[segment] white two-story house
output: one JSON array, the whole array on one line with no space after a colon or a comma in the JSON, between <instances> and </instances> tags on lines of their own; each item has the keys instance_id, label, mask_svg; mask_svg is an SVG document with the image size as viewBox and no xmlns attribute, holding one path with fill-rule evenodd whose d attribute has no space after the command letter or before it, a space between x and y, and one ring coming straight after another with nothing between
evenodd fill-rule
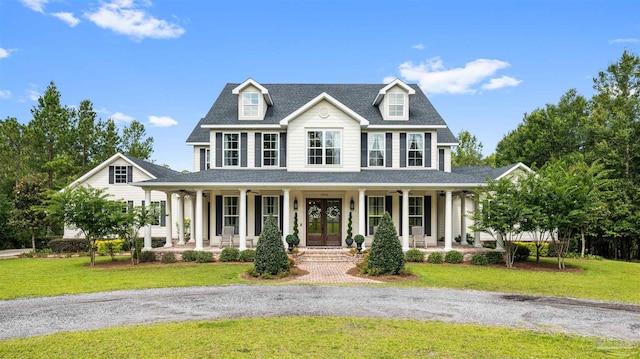
<instances>
[{"instance_id":1,"label":"white two-story house","mask_svg":"<svg viewBox=\"0 0 640 359\"><path fill-rule=\"evenodd\" d=\"M301 247L332 247L344 245L350 220L354 234L365 234L369 243L383 212L389 212L399 233L399 238L405 250L410 247L413 228L421 227L429 243L435 243L440 238L445 250L451 249L455 235L469 233L470 215L476 205L472 195L474 189L485 184L487 177L495 179L519 170L520 164L498 169L483 167L451 168L451 148L458 144L455 136L419 87L396 80L387 84L264 84L249 79L244 82L226 85L205 117L198 122L186 142L193 147L194 172L180 175L168 174L132 183L144 191L148 204L157 193L164 193L167 208L176 208L167 212L166 229L168 247L177 230L171 228L173 222L183 223L185 197L193 198L193 237L197 251L202 249L206 240L214 247L220 242L223 227L233 227L237 245L243 249L257 241L267 217L272 214L279 221L283 237L293 232L297 222ZM152 229L145 232L145 248L150 249ZM480 236L476 234L475 246L480 244Z\"/></svg>"}]
</instances>

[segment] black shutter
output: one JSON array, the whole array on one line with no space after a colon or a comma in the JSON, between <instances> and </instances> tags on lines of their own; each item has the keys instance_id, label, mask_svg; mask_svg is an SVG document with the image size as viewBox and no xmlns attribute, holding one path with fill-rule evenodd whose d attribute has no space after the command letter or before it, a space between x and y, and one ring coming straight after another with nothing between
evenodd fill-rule
<instances>
[{"instance_id":1,"label":"black shutter","mask_svg":"<svg viewBox=\"0 0 640 359\"><path fill-rule=\"evenodd\" d=\"M127 166L127 183L129 183L133 182L133 167L131 166Z\"/></svg>"},{"instance_id":2,"label":"black shutter","mask_svg":"<svg viewBox=\"0 0 640 359\"><path fill-rule=\"evenodd\" d=\"M222 155L223 137L222 133L217 133L215 134L216 138L215 142L216 152L216 167L222 167L222 159L223 161Z\"/></svg>"},{"instance_id":3,"label":"black shutter","mask_svg":"<svg viewBox=\"0 0 640 359\"><path fill-rule=\"evenodd\" d=\"M258 132L256 133L255 134L255 162L254 166L257 167L261 167L262 159L261 157L262 153L262 134Z\"/></svg>"},{"instance_id":4,"label":"black shutter","mask_svg":"<svg viewBox=\"0 0 640 359\"><path fill-rule=\"evenodd\" d=\"M369 232L368 221L368 196L364 196L365 206L364 205L365 211L365 233L362 233L363 236L367 236Z\"/></svg>"},{"instance_id":5,"label":"black shutter","mask_svg":"<svg viewBox=\"0 0 640 359\"><path fill-rule=\"evenodd\" d=\"M223 211L222 207L223 197L219 195L215 197L216 225L216 234L221 234L222 232Z\"/></svg>"},{"instance_id":6,"label":"black shutter","mask_svg":"<svg viewBox=\"0 0 640 359\"><path fill-rule=\"evenodd\" d=\"M206 150L205 148L201 148L199 152L200 152L200 171L202 171L206 170Z\"/></svg>"},{"instance_id":7,"label":"black shutter","mask_svg":"<svg viewBox=\"0 0 640 359\"><path fill-rule=\"evenodd\" d=\"M128 205L128 211L132 211L134 207L133 203L135 202L131 201L127 201Z\"/></svg>"},{"instance_id":8,"label":"black shutter","mask_svg":"<svg viewBox=\"0 0 640 359\"><path fill-rule=\"evenodd\" d=\"M368 152L368 137L367 133L361 133L361 167L367 167L368 165L368 155L367 150Z\"/></svg>"},{"instance_id":9,"label":"black shutter","mask_svg":"<svg viewBox=\"0 0 640 359\"><path fill-rule=\"evenodd\" d=\"M166 209L167 211L166 205L166 201L164 200L163 199L160 203L160 225L162 226L166 226Z\"/></svg>"},{"instance_id":10,"label":"black shutter","mask_svg":"<svg viewBox=\"0 0 640 359\"><path fill-rule=\"evenodd\" d=\"M145 209L145 200L142 200L141 204L143 209L144 207Z\"/></svg>"},{"instance_id":11,"label":"black shutter","mask_svg":"<svg viewBox=\"0 0 640 359\"><path fill-rule=\"evenodd\" d=\"M406 143L406 133L400 133L400 167L406 167L407 154Z\"/></svg>"},{"instance_id":12,"label":"black shutter","mask_svg":"<svg viewBox=\"0 0 640 359\"><path fill-rule=\"evenodd\" d=\"M392 133L386 133L385 146L385 153L386 151L385 158L385 166L388 167L392 167L393 160L392 159Z\"/></svg>"},{"instance_id":13,"label":"black shutter","mask_svg":"<svg viewBox=\"0 0 640 359\"><path fill-rule=\"evenodd\" d=\"M255 206L254 210L255 222L255 236L259 236L262 230L262 199L260 195L256 195L255 198Z\"/></svg>"},{"instance_id":14,"label":"black shutter","mask_svg":"<svg viewBox=\"0 0 640 359\"><path fill-rule=\"evenodd\" d=\"M389 213L389 214L393 219L393 197L391 196L385 196L385 211Z\"/></svg>"},{"instance_id":15,"label":"black shutter","mask_svg":"<svg viewBox=\"0 0 640 359\"><path fill-rule=\"evenodd\" d=\"M439 149L438 151L439 157L439 169L440 171L444 171L445 167L445 157L444 159L445 150L443 149Z\"/></svg>"},{"instance_id":16,"label":"black shutter","mask_svg":"<svg viewBox=\"0 0 640 359\"><path fill-rule=\"evenodd\" d=\"M114 166L109 166L109 184L114 184Z\"/></svg>"},{"instance_id":17,"label":"black shutter","mask_svg":"<svg viewBox=\"0 0 640 359\"><path fill-rule=\"evenodd\" d=\"M424 227L424 234L428 236L431 236L432 227L431 226L431 213L432 197L430 196L424 196L424 204L423 202L424 208L424 217L423 221Z\"/></svg>"},{"instance_id":18,"label":"black shutter","mask_svg":"<svg viewBox=\"0 0 640 359\"><path fill-rule=\"evenodd\" d=\"M283 212L284 198L283 196L279 196L279 218L280 232L282 235L283 231Z\"/></svg>"},{"instance_id":19,"label":"black shutter","mask_svg":"<svg viewBox=\"0 0 640 359\"><path fill-rule=\"evenodd\" d=\"M400 202L399 209L399 235L402 236L403 220L403 208L404 206L403 201L403 197L401 194L399 197L399 204Z\"/></svg>"},{"instance_id":20,"label":"black shutter","mask_svg":"<svg viewBox=\"0 0 640 359\"><path fill-rule=\"evenodd\" d=\"M247 142L248 135L245 131L240 134L240 166L243 167L247 167Z\"/></svg>"},{"instance_id":21,"label":"black shutter","mask_svg":"<svg viewBox=\"0 0 640 359\"><path fill-rule=\"evenodd\" d=\"M280 151L279 158L280 156L280 167L286 167L287 165L287 134L285 133L280 133L279 143Z\"/></svg>"},{"instance_id":22,"label":"black shutter","mask_svg":"<svg viewBox=\"0 0 640 359\"><path fill-rule=\"evenodd\" d=\"M431 133L425 133L424 136L425 136L424 141L424 167L431 167Z\"/></svg>"}]
</instances>

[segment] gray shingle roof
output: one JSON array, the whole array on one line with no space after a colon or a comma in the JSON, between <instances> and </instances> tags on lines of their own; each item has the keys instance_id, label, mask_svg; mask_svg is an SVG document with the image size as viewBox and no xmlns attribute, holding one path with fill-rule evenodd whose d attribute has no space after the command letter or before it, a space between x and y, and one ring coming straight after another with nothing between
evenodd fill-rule
<instances>
[{"instance_id":1,"label":"gray shingle roof","mask_svg":"<svg viewBox=\"0 0 640 359\"><path fill-rule=\"evenodd\" d=\"M183 175L182 173L168 168L133 157L128 155L122 154L125 157L134 163L148 172L155 177L164 181L170 181L178 178Z\"/></svg>"},{"instance_id":2,"label":"gray shingle roof","mask_svg":"<svg viewBox=\"0 0 640 359\"><path fill-rule=\"evenodd\" d=\"M466 166L452 167L452 173L455 173L465 175L472 176L476 178L481 182L486 182L487 177L494 180L505 173L512 168L518 164L513 164L498 168L494 168L489 166Z\"/></svg>"},{"instance_id":3,"label":"gray shingle roof","mask_svg":"<svg viewBox=\"0 0 640 359\"><path fill-rule=\"evenodd\" d=\"M443 119L419 87L414 84L410 85L417 93L412 97L409 106L409 121L384 121L378 107L372 104L379 91L386 84L262 84L269 92L274 104L268 108L264 120L242 120L242 124L247 125L275 124L322 93L325 92L366 119L372 124L401 125L447 125ZM238 124L238 96L232 94L232 90L240 84L236 83L229 83L224 88L205 117L200 120L188 138L188 143L209 141L209 130L199 127L203 124L214 125L231 125ZM438 137L440 142L452 143L457 141L450 129L438 129Z\"/></svg>"}]
</instances>

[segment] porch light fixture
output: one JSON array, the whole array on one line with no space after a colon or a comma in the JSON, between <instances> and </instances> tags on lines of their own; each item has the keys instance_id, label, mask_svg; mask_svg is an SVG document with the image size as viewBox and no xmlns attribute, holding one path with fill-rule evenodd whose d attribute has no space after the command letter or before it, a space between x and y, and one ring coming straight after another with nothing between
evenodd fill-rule
<instances>
[{"instance_id":1,"label":"porch light fixture","mask_svg":"<svg viewBox=\"0 0 640 359\"><path fill-rule=\"evenodd\" d=\"M350 210L353 211L355 207L354 201L353 198L351 198L350 203Z\"/></svg>"},{"instance_id":2,"label":"porch light fixture","mask_svg":"<svg viewBox=\"0 0 640 359\"><path fill-rule=\"evenodd\" d=\"M298 204L297 197L294 198L293 206L294 210L298 210Z\"/></svg>"}]
</instances>

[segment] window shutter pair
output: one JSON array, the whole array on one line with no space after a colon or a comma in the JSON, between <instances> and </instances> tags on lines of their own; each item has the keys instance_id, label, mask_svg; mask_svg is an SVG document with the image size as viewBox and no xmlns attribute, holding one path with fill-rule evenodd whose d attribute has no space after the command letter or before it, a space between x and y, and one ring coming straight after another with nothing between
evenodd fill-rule
<instances>
[{"instance_id":1,"label":"window shutter pair","mask_svg":"<svg viewBox=\"0 0 640 359\"><path fill-rule=\"evenodd\" d=\"M392 159L392 133L385 133L385 167L392 167L393 160ZM368 133L361 133L361 167L368 167Z\"/></svg>"}]
</instances>

